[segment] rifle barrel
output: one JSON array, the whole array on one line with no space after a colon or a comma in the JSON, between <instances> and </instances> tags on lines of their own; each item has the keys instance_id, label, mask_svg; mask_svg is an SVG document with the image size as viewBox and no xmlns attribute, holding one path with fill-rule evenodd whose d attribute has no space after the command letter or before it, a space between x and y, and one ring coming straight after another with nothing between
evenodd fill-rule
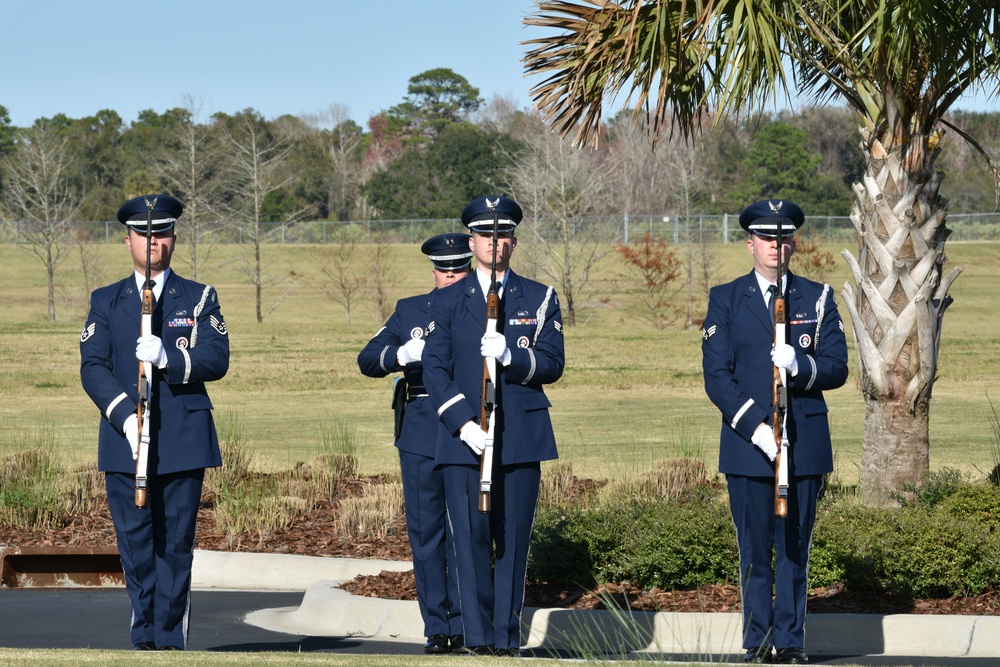
<instances>
[{"instance_id":1,"label":"rifle barrel","mask_svg":"<svg viewBox=\"0 0 1000 667\"><path fill-rule=\"evenodd\" d=\"M773 370L773 430L777 451L775 459L775 516L782 518L787 516L788 487L787 482L787 453L784 449L784 430L788 404L787 403L788 396L781 369L775 366ZM784 271L782 260L783 241L780 216L777 221L777 289L772 298L774 302L774 347L786 343L786 304L782 282Z\"/></svg>"}]
</instances>

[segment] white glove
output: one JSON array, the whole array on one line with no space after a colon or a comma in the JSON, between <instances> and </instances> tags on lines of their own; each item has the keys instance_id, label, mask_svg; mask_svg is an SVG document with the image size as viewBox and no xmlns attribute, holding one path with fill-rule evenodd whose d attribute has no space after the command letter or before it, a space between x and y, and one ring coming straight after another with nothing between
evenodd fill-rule
<instances>
[{"instance_id":1,"label":"white glove","mask_svg":"<svg viewBox=\"0 0 1000 667\"><path fill-rule=\"evenodd\" d=\"M786 369L794 376L798 374L798 365L794 348L786 343L782 343L775 346L771 353L772 360L775 366Z\"/></svg>"},{"instance_id":2,"label":"white glove","mask_svg":"<svg viewBox=\"0 0 1000 667\"><path fill-rule=\"evenodd\" d=\"M772 428L765 423L761 423L755 430L751 438L752 443L757 447L773 462L776 458L778 452Z\"/></svg>"},{"instance_id":3,"label":"white glove","mask_svg":"<svg viewBox=\"0 0 1000 667\"><path fill-rule=\"evenodd\" d=\"M482 454L485 449L486 445L487 434L475 422L469 421L461 427L459 437L477 456Z\"/></svg>"},{"instance_id":4,"label":"white glove","mask_svg":"<svg viewBox=\"0 0 1000 667\"><path fill-rule=\"evenodd\" d=\"M149 335L141 337L137 339L136 358L141 361L153 364L162 369L166 367L168 363L167 355L160 338L156 336Z\"/></svg>"},{"instance_id":5,"label":"white glove","mask_svg":"<svg viewBox=\"0 0 1000 667\"><path fill-rule=\"evenodd\" d=\"M422 352L426 342L421 338L412 338L398 349L396 357L398 365L405 366L414 362L420 361L422 356Z\"/></svg>"},{"instance_id":6,"label":"white glove","mask_svg":"<svg viewBox=\"0 0 1000 667\"><path fill-rule=\"evenodd\" d=\"M137 460L139 440L140 435L138 431L138 415L133 413L125 420L123 427L123 431L126 438L131 449L133 460Z\"/></svg>"},{"instance_id":7,"label":"white glove","mask_svg":"<svg viewBox=\"0 0 1000 667\"><path fill-rule=\"evenodd\" d=\"M507 345L505 336L499 332L485 333L481 340L481 353L484 358L495 358L504 366L509 365L511 360L511 353Z\"/></svg>"}]
</instances>

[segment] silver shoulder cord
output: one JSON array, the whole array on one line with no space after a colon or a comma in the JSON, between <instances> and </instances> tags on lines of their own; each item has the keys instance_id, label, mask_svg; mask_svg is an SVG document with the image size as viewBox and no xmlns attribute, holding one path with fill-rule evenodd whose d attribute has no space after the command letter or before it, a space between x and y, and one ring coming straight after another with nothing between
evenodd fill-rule
<instances>
[{"instance_id":1,"label":"silver shoulder cord","mask_svg":"<svg viewBox=\"0 0 1000 667\"><path fill-rule=\"evenodd\" d=\"M209 295L213 287L210 285L206 285L200 300L193 312L194 323L190 339L190 347L194 347L197 343L198 325L198 319L206 304Z\"/></svg>"},{"instance_id":2,"label":"silver shoulder cord","mask_svg":"<svg viewBox=\"0 0 1000 667\"><path fill-rule=\"evenodd\" d=\"M825 301L831 289L830 284L824 284L823 291L816 305L817 319L816 328L814 338L814 349L818 352L819 348L821 327L825 314Z\"/></svg>"},{"instance_id":3,"label":"silver shoulder cord","mask_svg":"<svg viewBox=\"0 0 1000 667\"><path fill-rule=\"evenodd\" d=\"M536 312L536 321L537 319L536 329L533 341L533 346L537 344L537 341L544 327L548 304L554 291L554 287L550 285L547 289L545 297L542 303Z\"/></svg>"}]
</instances>

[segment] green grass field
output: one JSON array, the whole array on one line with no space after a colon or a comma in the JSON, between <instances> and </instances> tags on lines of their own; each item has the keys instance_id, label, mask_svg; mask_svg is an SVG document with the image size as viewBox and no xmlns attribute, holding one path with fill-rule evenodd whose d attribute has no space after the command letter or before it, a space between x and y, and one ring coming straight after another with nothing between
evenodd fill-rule
<instances>
[{"instance_id":1,"label":"green grass field","mask_svg":"<svg viewBox=\"0 0 1000 667\"><path fill-rule=\"evenodd\" d=\"M291 290L261 325L256 322L252 289L239 260L249 255L250 247L218 246L197 278L217 287L232 339L230 374L210 387L218 422L237 422L263 469L280 469L312 457L330 431L355 431L362 473L392 472L397 466L389 410L391 379L374 380L361 376L355 361L357 353L381 325L370 299L361 299L348 324L342 307L308 286L320 279L317 263L332 253L328 246L265 245L263 258L270 276L298 275L264 292L264 310L291 286ZM635 296L613 287L621 266L608 265L604 267L580 320L587 324L566 329L567 370L561 380L547 389L561 455L579 477L612 478L647 469L653 460L679 455L698 455L715 468L720 416L703 391L699 332L674 326L658 332L628 308ZM0 245L0 407L2 447L32 439L30 433L53 434L65 460L74 463L94 459L99 412L80 388L78 345L87 309L87 291L78 283L82 264L75 253L60 266L56 323L47 320L44 268L26 248ZM966 269L953 288L954 301L945 318L939 369L931 411L932 467L953 466L973 473L993 467L996 448L989 397L1000 403L998 347L1000 314L993 304L1000 280L1000 243L952 242L946 270L957 265ZM848 332L852 377L844 388L828 393L838 477L846 485L857 481L864 408L857 386L852 334ZM430 267L416 245L391 246L401 278L394 291L397 298L430 290ZM715 282L727 281L749 270L749 257L743 244L713 247L720 267ZM97 247L104 285L132 271L124 244ZM831 278L844 317L848 317L839 291L849 275L837 245L822 246L836 257L838 270ZM181 241L175 255L174 270L188 277L186 249ZM523 272L515 253L513 269ZM705 299L700 299L699 316L704 315ZM358 271L371 273L372 267L359 265Z\"/></svg>"}]
</instances>

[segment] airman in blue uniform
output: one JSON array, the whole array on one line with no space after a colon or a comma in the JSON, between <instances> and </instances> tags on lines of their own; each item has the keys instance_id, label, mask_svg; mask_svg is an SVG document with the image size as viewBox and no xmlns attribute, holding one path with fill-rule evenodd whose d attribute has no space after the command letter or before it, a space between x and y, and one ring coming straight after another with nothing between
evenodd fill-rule
<instances>
[{"instance_id":1,"label":"airman in blue uniform","mask_svg":"<svg viewBox=\"0 0 1000 667\"><path fill-rule=\"evenodd\" d=\"M108 499L132 610L131 643L136 650L166 650L186 648L189 623L191 575L197 516L205 468L221 465L220 450L205 383L223 378L229 366L229 336L214 287L181 278L169 268L175 241L174 224L184 209L180 201L165 195L151 195L130 200L118 210L118 218L127 228L125 244L133 259L134 273L119 282L94 291L80 341L82 386L100 411L98 466L105 474ZM153 368L149 383L148 506L136 508L136 453L140 437L138 430L138 372L140 361ZM140 337L141 293L145 282L148 215L153 219L148 259L155 301L151 335Z\"/></svg>"},{"instance_id":2,"label":"airman in blue uniform","mask_svg":"<svg viewBox=\"0 0 1000 667\"><path fill-rule=\"evenodd\" d=\"M441 423L438 430L436 460L443 468L450 535L456 557L465 641L470 654L518 655L520 645L520 628L529 547L540 486L540 462L558 457L544 386L561 378L565 362L561 312L554 289L509 271L510 258L518 243L513 233L523 214L515 201L504 197L482 197L472 201L462 212L462 221L473 235L470 244L477 261L477 270L468 277L436 293L431 309L432 321L423 354L424 382ZM487 435L480 424L484 359L495 359L497 368L490 512L479 512L481 455L488 450ZM487 294L491 289L493 256L500 296L496 333L487 333ZM495 256L493 240L494 221L498 231Z\"/></svg>"},{"instance_id":3,"label":"airman in blue uniform","mask_svg":"<svg viewBox=\"0 0 1000 667\"><path fill-rule=\"evenodd\" d=\"M379 378L401 371L404 378L396 380L393 395L393 407L395 411L395 445L399 450L408 535L412 550L418 602L427 639L423 650L428 653L445 653L462 650L464 643L456 569L453 563L453 550L448 548L443 472L435 462L438 419L423 382L422 350L425 344L425 332L431 321L431 302L439 290L469 275L472 256L468 234L452 233L435 236L424 242L420 250L430 258L435 288L428 294L406 298L397 302L394 313L358 355L358 364L363 375Z\"/></svg>"},{"instance_id":4,"label":"airman in blue uniform","mask_svg":"<svg viewBox=\"0 0 1000 667\"><path fill-rule=\"evenodd\" d=\"M778 277L778 248L781 243L783 269L795 248L794 231L804 223L803 210L790 201L775 200L756 202L741 213L740 224L749 234L748 249L753 258L754 271L729 283L712 288L703 333L703 368L706 393L722 413L719 470L726 475L730 504L739 545L745 662L799 664L809 662L804 647L808 559L817 503L825 475L833 470L830 431L823 391L842 387L848 376L845 330L830 287L787 272ZM790 480L787 518L776 518L774 461L777 449L772 422L772 385L775 366L785 370L788 393L787 431ZM775 342L774 321L768 310L768 299L780 288L786 296L787 341Z\"/></svg>"}]
</instances>

